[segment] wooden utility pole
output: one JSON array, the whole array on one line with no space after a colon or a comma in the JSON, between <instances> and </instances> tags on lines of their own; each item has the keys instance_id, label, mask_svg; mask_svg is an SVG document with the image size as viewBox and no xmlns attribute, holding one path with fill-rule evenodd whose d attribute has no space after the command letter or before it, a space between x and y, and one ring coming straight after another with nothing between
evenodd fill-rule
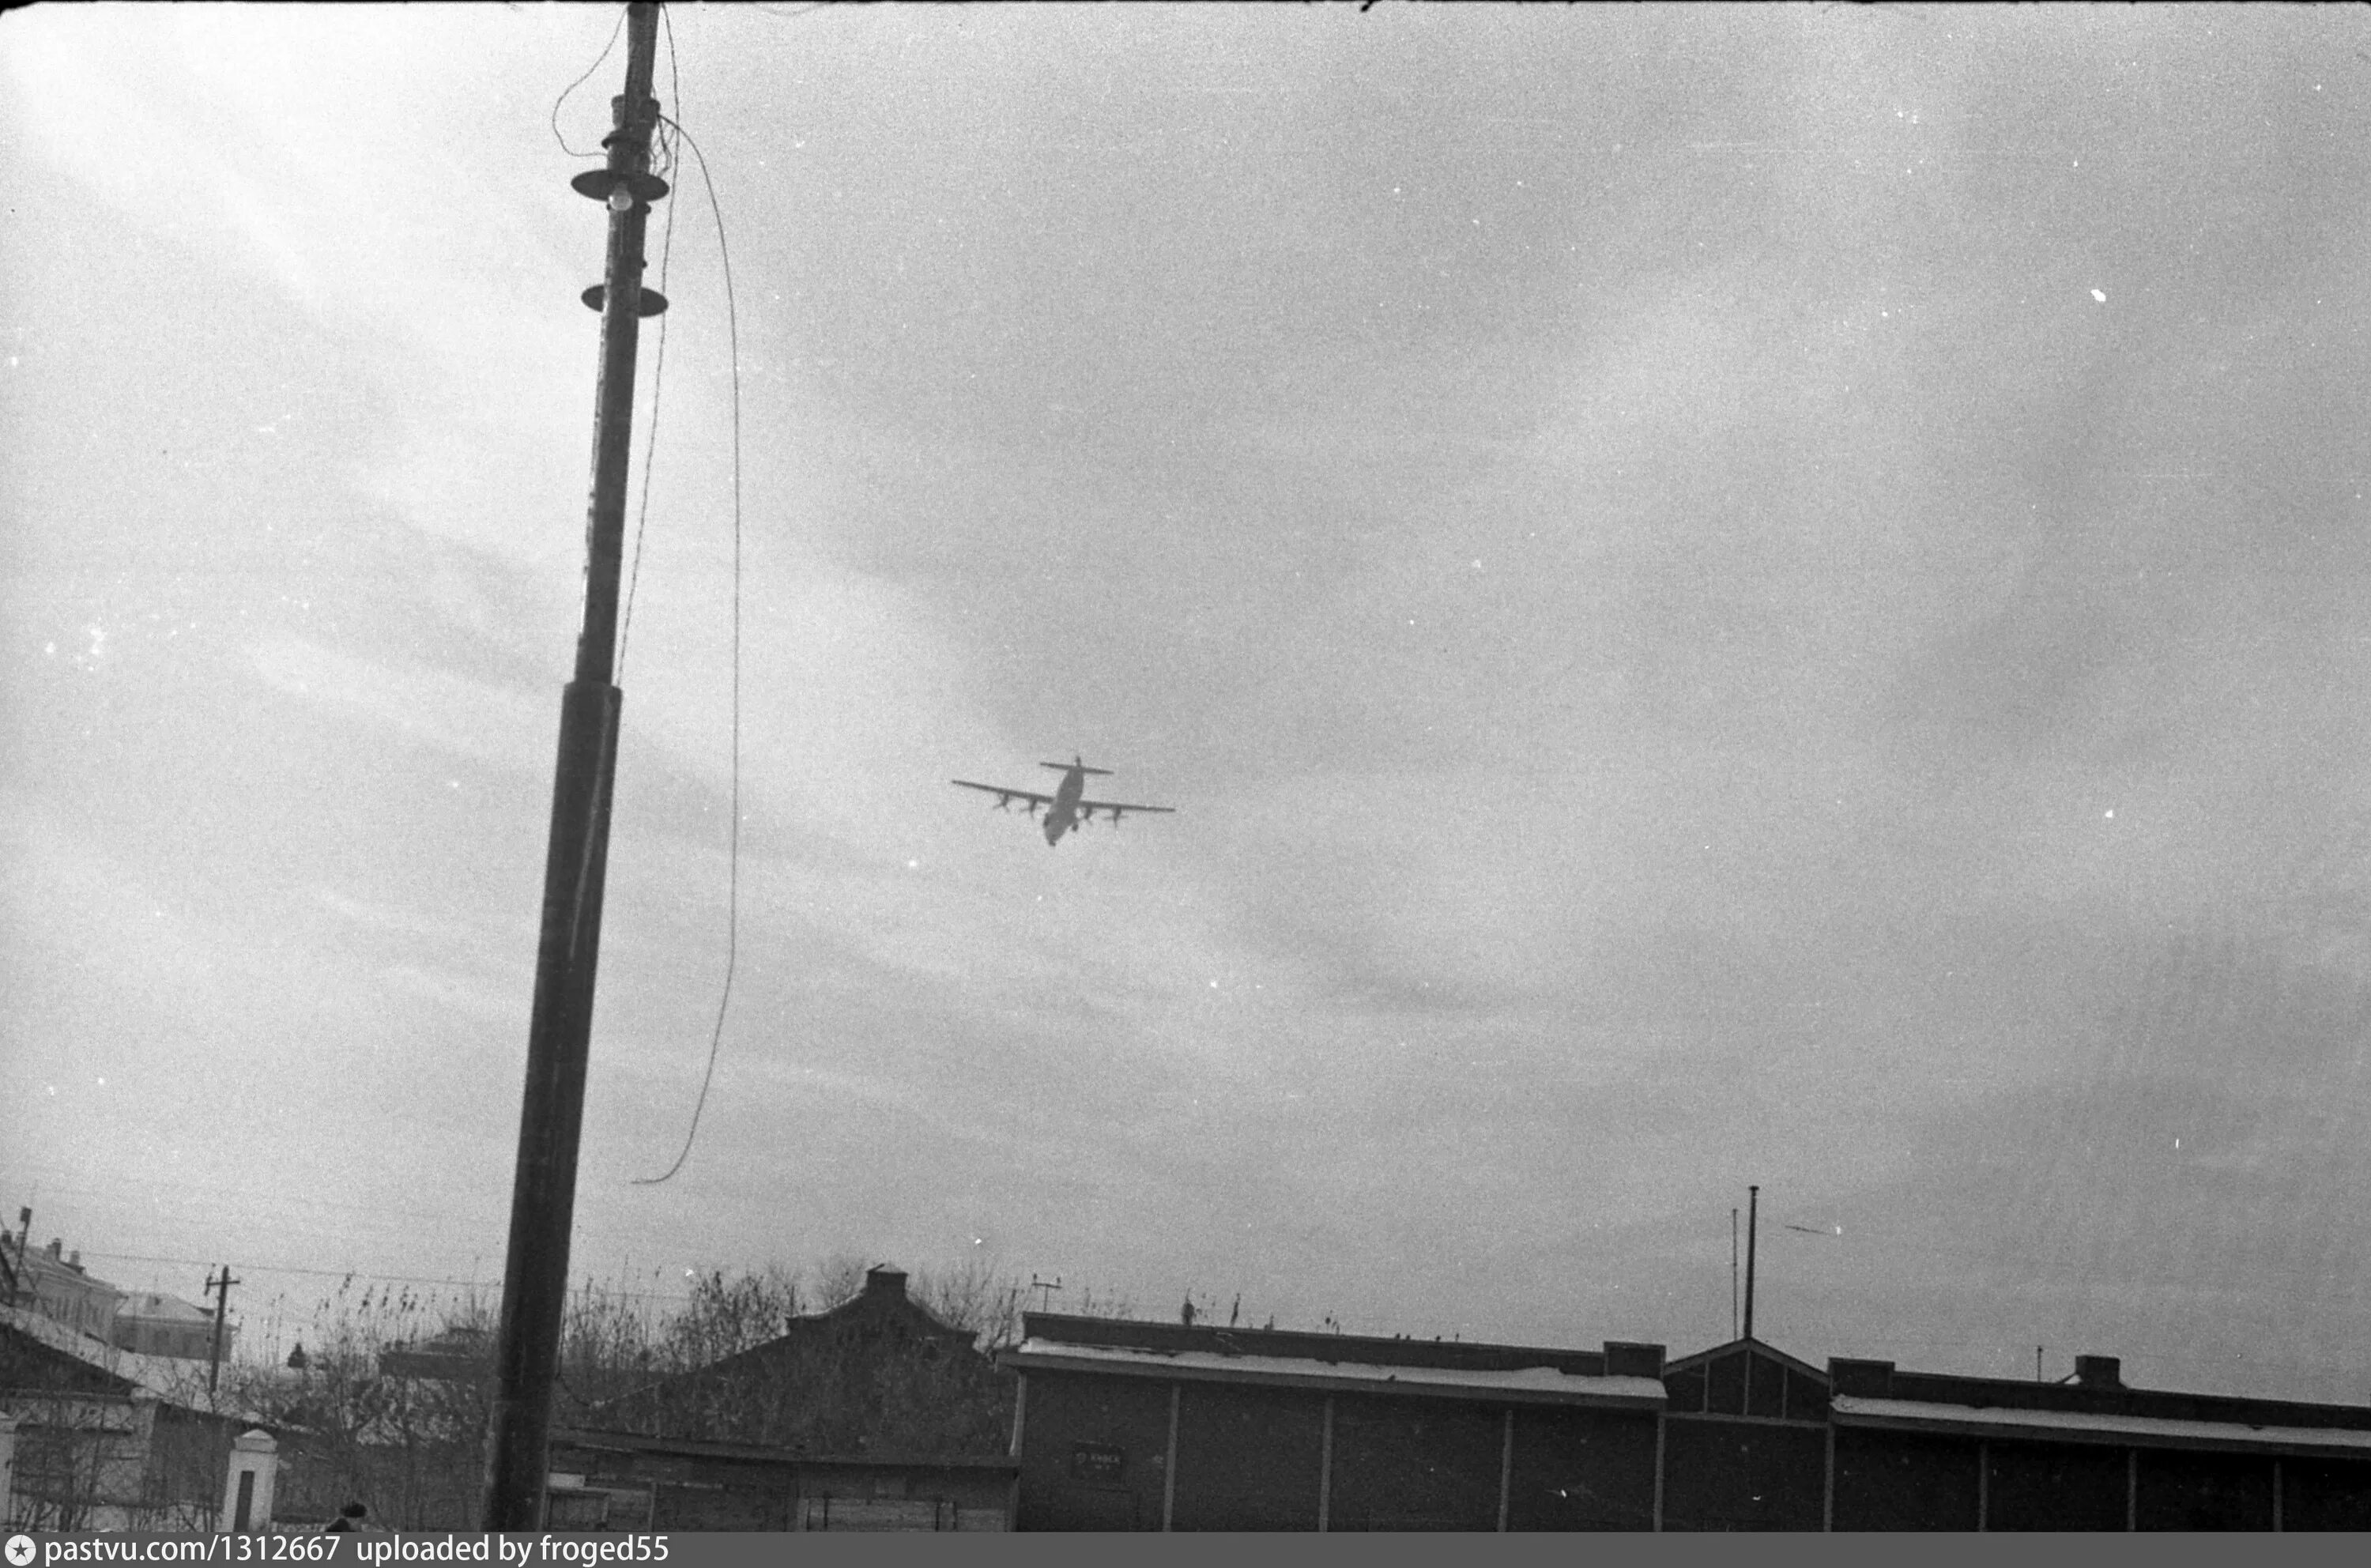
<instances>
[{"instance_id":1,"label":"wooden utility pole","mask_svg":"<svg viewBox=\"0 0 2371 1568\"><path fill-rule=\"evenodd\" d=\"M489 1531L535 1530L543 1527L550 1417L563 1317L621 692L612 684L639 321L665 304L642 285L646 213L667 187L648 171L659 106L652 96L658 6L638 0L628 8L625 91L615 98L606 167L583 172L572 183L579 192L605 202L609 213L604 283L584 297L601 315L584 611L573 676L563 689L538 952L496 1358L496 1390L482 1526Z\"/></svg>"},{"instance_id":2,"label":"wooden utility pole","mask_svg":"<svg viewBox=\"0 0 2371 1568\"><path fill-rule=\"evenodd\" d=\"M213 1334L208 1388L210 1395L216 1390L227 1310L227 1297L229 1287L239 1282L233 1278L226 1263L220 1267L219 1277L210 1274L204 1289L217 1295Z\"/></svg>"}]
</instances>

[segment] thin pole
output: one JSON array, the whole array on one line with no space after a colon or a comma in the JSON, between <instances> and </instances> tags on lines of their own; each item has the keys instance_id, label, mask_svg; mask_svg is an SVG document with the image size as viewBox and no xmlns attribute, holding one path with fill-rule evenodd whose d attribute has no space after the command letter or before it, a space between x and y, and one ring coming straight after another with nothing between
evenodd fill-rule
<instances>
[{"instance_id":1,"label":"thin pole","mask_svg":"<svg viewBox=\"0 0 2371 1568\"><path fill-rule=\"evenodd\" d=\"M1744 1295L1742 1337L1750 1341L1753 1335L1753 1314L1755 1274L1755 1245L1758 1224L1758 1185L1749 1187L1749 1204L1747 1235L1747 1259Z\"/></svg>"},{"instance_id":2,"label":"thin pole","mask_svg":"<svg viewBox=\"0 0 2371 1568\"><path fill-rule=\"evenodd\" d=\"M237 1281L232 1277L226 1263L221 1266L219 1279L210 1276L206 1283L205 1290L217 1294L217 1301L212 1343L208 1389L211 1395L217 1387L227 1308L228 1290Z\"/></svg>"},{"instance_id":3,"label":"thin pole","mask_svg":"<svg viewBox=\"0 0 2371 1568\"><path fill-rule=\"evenodd\" d=\"M1740 1337L1739 1316L1739 1210L1732 1206L1732 1341Z\"/></svg>"},{"instance_id":4,"label":"thin pole","mask_svg":"<svg viewBox=\"0 0 2371 1568\"><path fill-rule=\"evenodd\" d=\"M647 175L659 106L652 97L658 6L637 0L629 8L625 91L613 100L614 130L607 139L610 199L600 339L584 608L573 678L563 690L538 953L496 1359L496 1386L482 1521L487 1531L535 1530L543 1525L551 1409L565 1298L621 693L612 683L648 202L630 188Z\"/></svg>"},{"instance_id":5,"label":"thin pole","mask_svg":"<svg viewBox=\"0 0 2371 1568\"><path fill-rule=\"evenodd\" d=\"M29 1267L28 1258L33 1210L29 1204L20 1207L16 1264L15 1272L10 1275L11 1283L9 1305L15 1306L23 1288ZM0 1249L6 1249L6 1234L0 1234Z\"/></svg>"}]
</instances>

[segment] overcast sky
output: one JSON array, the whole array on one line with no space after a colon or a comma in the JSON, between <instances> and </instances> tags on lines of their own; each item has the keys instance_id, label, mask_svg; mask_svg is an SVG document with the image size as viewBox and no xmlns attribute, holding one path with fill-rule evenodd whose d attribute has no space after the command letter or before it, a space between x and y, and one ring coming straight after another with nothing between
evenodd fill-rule
<instances>
[{"instance_id":1,"label":"overcast sky","mask_svg":"<svg viewBox=\"0 0 2371 1568\"><path fill-rule=\"evenodd\" d=\"M742 673L740 955L706 1118L682 1174L657 1187L691 1116L725 968L732 741L734 369L715 218L695 167L652 223L670 300L626 693L574 1252L579 1273L665 1293L697 1270L856 1254L919 1270L980 1259L1172 1314L1187 1291L1281 1323L1574 1345L1630 1337L1694 1350L1730 1333L1730 1209L1764 1187L1758 1334L1789 1351L2014 1377L2114 1353L2139 1383L2359 1401L2371 1159L2371 577L2364 461L2371 298L2371 19L2355 8L1379 6L677 8L657 91L704 152L729 248L739 332ZM121 1285L195 1296L210 1262L238 1268L250 1326L337 1275L500 1280L559 711L578 627L604 213L572 191L551 107L613 35L617 7L70 6L0 20L5 375L0 377L0 1200ZM1058 846L950 777L1043 787L1078 753L1116 798L1176 806ZM559 110L570 145L598 144L623 45ZM644 335L636 494L659 339Z\"/></svg>"}]
</instances>

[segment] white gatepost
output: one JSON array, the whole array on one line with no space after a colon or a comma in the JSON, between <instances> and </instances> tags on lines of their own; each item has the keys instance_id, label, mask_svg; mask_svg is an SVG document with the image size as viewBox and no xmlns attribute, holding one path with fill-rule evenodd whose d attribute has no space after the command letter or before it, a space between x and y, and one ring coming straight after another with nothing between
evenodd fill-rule
<instances>
[{"instance_id":1,"label":"white gatepost","mask_svg":"<svg viewBox=\"0 0 2371 1568\"><path fill-rule=\"evenodd\" d=\"M246 1533L264 1530L272 1518L273 1488L277 1464L277 1441L266 1431L253 1428L233 1441L222 1510L218 1517L218 1533Z\"/></svg>"}]
</instances>

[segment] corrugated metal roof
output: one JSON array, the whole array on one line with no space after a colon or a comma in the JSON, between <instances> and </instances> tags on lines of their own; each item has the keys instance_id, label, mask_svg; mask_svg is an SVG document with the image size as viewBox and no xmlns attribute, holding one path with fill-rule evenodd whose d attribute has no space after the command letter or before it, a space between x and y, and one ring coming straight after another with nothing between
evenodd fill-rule
<instances>
[{"instance_id":1,"label":"corrugated metal roof","mask_svg":"<svg viewBox=\"0 0 2371 1568\"><path fill-rule=\"evenodd\" d=\"M1613 1405L1659 1408L1666 1393L1660 1380L1648 1378L1573 1374L1544 1366L1496 1370L1409 1366L1197 1351L1165 1351L1098 1344L1080 1344L1037 1338L1001 1354L1000 1362L1018 1370L1061 1370L1202 1381L1218 1381L1456 1398L1484 1397L1499 1401Z\"/></svg>"},{"instance_id":2,"label":"corrugated metal roof","mask_svg":"<svg viewBox=\"0 0 2371 1568\"><path fill-rule=\"evenodd\" d=\"M2070 1411L2038 1410L1839 1395L1831 1399L1831 1411L1837 1424L2011 1437L2192 1448L2337 1451L2371 1455L2371 1429L2290 1426Z\"/></svg>"}]
</instances>

